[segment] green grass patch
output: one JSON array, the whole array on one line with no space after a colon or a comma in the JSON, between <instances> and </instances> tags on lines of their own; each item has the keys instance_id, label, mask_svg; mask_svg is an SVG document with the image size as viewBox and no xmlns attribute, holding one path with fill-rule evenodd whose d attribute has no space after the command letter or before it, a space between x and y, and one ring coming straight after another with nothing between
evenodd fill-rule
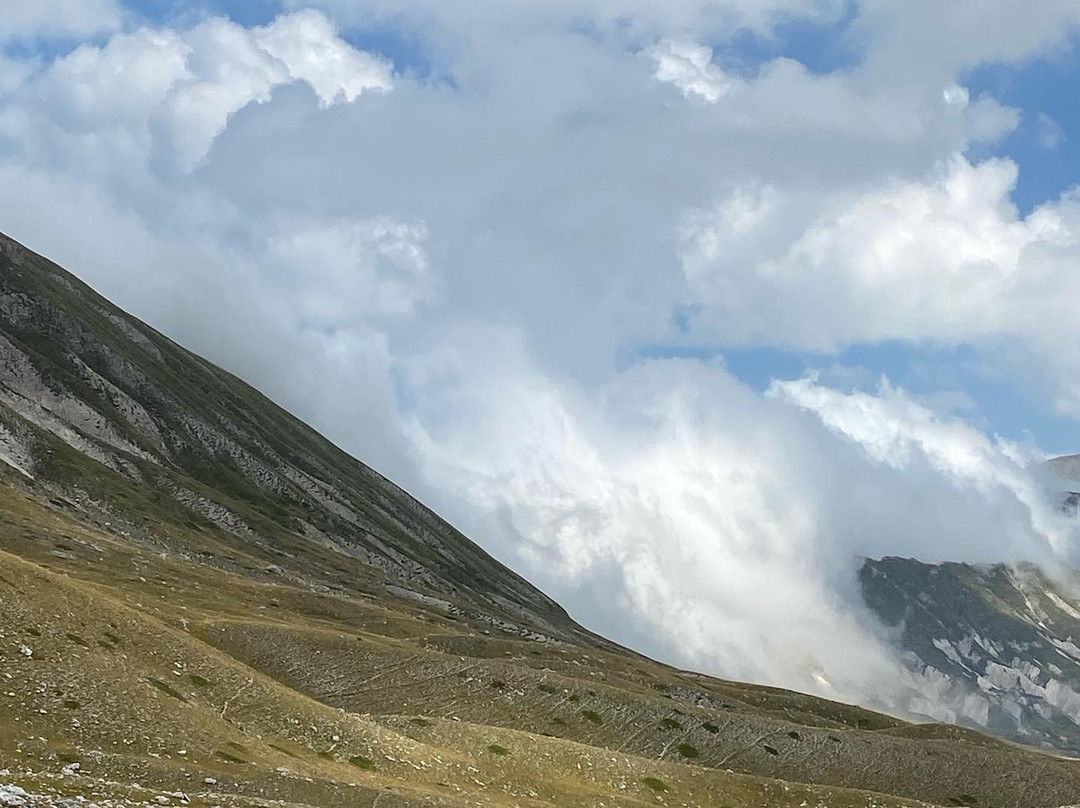
<instances>
[{"instance_id":1,"label":"green grass patch","mask_svg":"<svg viewBox=\"0 0 1080 808\"><path fill-rule=\"evenodd\" d=\"M173 698L186 703L187 699L177 690L167 683L152 677L147 680L153 687Z\"/></svg>"},{"instance_id":2,"label":"green grass patch","mask_svg":"<svg viewBox=\"0 0 1080 808\"><path fill-rule=\"evenodd\" d=\"M374 762L368 757L361 755L356 755L349 758L348 762L354 766L363 770L370 770L374 768Z\"/></svg>"},{"instance_id":3,"label":"green grass patch","mask_svg":"<svg viewBox=\"0 0 1080 808\"><path fill-rule=\"evenodd\" d=\"M506 756L510 754L509 750L497 744L490 744L487 748L490 753L499 756Z\"/></svg>"},{"instance_id":4,"label":"green grass patch","mask_svg":"<svg viewBox=\"0 0 1080 808\"><path fill-rule=\"evenodd\" d=\"M669 786L663 781L657 778L651 777L644 777L641 781L644 785L653 791L658 792L665 792L669 790Z\"/></svg>"},{"instance_id":5,"label":"green grass patch","mask_svg":"<svg viewBox=\"0 0 1080 808\"><path fill-rule=\"evenodd\" d=\"M188 676L189 681L195 686L201 688L207 687L211 681L198 674L191 673Z\"/></svg>"}]
</instances>

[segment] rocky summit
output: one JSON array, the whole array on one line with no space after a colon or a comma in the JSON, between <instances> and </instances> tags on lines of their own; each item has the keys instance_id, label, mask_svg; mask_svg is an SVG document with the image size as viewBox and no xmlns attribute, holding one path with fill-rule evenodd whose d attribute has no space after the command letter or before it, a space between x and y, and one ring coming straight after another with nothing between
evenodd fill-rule
<instances>
[{"instance_id":1,"label":"rocky summit","mask_svg":"<svg viewBox=\"0 0 1080 808\"><path fill-rule=\"evenodd\" d=\"M908 720L780 689L726 681L668 667L628 651L578 626L559 606L391 482L340 450L236 377L190 353L108 302L67 272L7 238L0 241L0 806L363 806L370 808L513 806L883 808L920 805L1049 808L1075 803L1080 792L1080 762L955 726ZM863 568L867 599L887 621L903 623L904 641L927 676L967 688L972 703L955 720L1054 749L1075 750L1077 649L1070 639L1077 616L1064 591L1012 570L933 567L889 559Z\"/></svg>"}]
</instances>

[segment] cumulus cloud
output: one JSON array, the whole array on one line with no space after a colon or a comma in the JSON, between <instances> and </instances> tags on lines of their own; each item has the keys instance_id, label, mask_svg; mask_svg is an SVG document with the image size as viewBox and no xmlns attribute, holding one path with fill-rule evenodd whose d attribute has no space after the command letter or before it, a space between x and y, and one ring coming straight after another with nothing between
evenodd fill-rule
<instances>
[{"instance_id":1,"label":"cumulus cloud","mask_svg":"<svg viewBox=\"0 0 1080 808\"><path fill-rule=\"evenodd\" d=\"M779 344L829 352L854 344L889 340L930 341L943 345L1016 345L1024 362L1036 361L1053 388L1056 407L1068 413L1080 413L1076 356L1080 339L1072 325L1067 303L1077 292L1080 233L1077 199L1072 191L1021 216L1009 198L1017 177L1017 165L1004 159L974 164L958 155L946 160L927 180L898 182L860 194L842 194L817 200L812 208L806 196L773 186L735 188L711 208L687 215L683 233L683 270L696 295L711 310L701 321L727 341L745 344Z\"/></svg>"},{"instance_id":2,"label":"cumulus cloud","mask_svg":"<svg viewBox=\"0 0 1080 808\"><path fill-rule=\"evenodd\" d=\"M393 87L389 63L346 44L324 16L312 10L281 16L265 27L248 29L222 18L211 18L186 31L148 28L115 35L103 46L84 45L58 60L14 91L14 104L7 117L9 134L31 141L59 141L61 148L86 148L85 139L93 133L104 133L138 158L149 160L156 145L186 173L198 167L232 115L250 103L267 103L274 88L294 82L308 83L323 106L353 102L364 91L386 92Z\"/></svg>"},{"instance_id":3,"label":"cumulus cloud","mask_svg":"<svg viewBox=\"0 0 1080 808\"><path fill-rule=\"evenodd\" d=\"M688 98L695 95L709 102L715 102L730 89L732 82L720 67L713 63L712 50L692 42L665 40L651 49L651 54L656 63L655 79L672 84Z\"/></svg>"}]
</instances>

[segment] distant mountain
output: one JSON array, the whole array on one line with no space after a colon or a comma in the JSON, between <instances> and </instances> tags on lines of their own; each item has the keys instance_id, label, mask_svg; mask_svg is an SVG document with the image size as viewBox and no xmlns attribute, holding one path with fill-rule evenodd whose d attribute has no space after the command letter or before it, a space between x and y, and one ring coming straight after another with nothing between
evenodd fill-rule
<instances>
[{"instance_id":1,"label":"distant mountain","mask_svg":"<svg viewBox=\"0 0 1080 808\"><path fill-rule=\"evenodd\" d=\"M1060 483L1062 489L1080 491L1080 455L1068 455L1049 459L1044 465L1050 473L1051 477Z\"/></svg>"},{"instance_id":2,"label":"distant mountain","mask_svg":"<svg viewBox=\"0 0 1080 808\"><path fill-rule=\"evenodd\" d=\"M336 447L239 379L196 356L114 306L58 266L0 236L0 807L145 805L421 808L720 806L727 808L914 808L931 804L988 808L1055 808L1080 796L1080 764L953 726L925 725L776 688L725 681L657 664L582 629L556 604L401 489ZM1054 600L1046 583L1009 589L1012 572L933 571L917 563L887 560L864 569L868 597L889 618L905 620L905 634L929 678L972 688L974 723L1002 732L1015 712L1029 739L1072 749L1074 649L1067 597ZM1031 704L1016 701L1026 689L1036 690Z\"/></svg>"},{"instance_id":3,"label":"distant mountain","mask_svg":"<svg viewBox=\"0 0 1080 808\"><path fill-rule=\"evenodd\" d=\"M1070 455L1050 459L1044 465L1045 474L1044 479L1049 487L1059 495L1062 506L1069 514L1076 516L1080 510L1080 455Z\"/></svg>"},{"instance_id":4,"label":"distant mountain","mask_svg":"<svg viewBox=\"0 0 1080 808\"><path fill-rule=\"evenodd\" d=\"M927 564L912 559L888 558L865 561L859 576L866 604L888 625L896 626L908 666L923 680L922 692L935 695L920 706L928 716L982 729L1002 737L1071 754L1080 754L1080 574L1062 570L1056 580L1032 565L982 567L959 563Z\"/></svg>"}]
</instances>

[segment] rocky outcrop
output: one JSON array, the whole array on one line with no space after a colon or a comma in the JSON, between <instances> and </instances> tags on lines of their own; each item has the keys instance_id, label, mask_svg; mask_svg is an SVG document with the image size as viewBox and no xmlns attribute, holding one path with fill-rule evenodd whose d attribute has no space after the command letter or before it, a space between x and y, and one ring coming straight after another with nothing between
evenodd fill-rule
<instances>
[{"instance_id":1,"label":"rocky outcrop","mask_svg":"<svg viewBox=\"0 0 1080 808\"><path fill-rule=\"evenodd\" d=\"M924 699L908 707L936 720L965 724L1013 740L1080 755L1080 604L1071 593L1080 592L1080 576L1064 570L1056 580L1033 565L980 567L955 563L930 565L912 559L888 558L866 561L859 573L865 602L888 625L894 626L905 660Z\"/></svg>"}]
</instances>

